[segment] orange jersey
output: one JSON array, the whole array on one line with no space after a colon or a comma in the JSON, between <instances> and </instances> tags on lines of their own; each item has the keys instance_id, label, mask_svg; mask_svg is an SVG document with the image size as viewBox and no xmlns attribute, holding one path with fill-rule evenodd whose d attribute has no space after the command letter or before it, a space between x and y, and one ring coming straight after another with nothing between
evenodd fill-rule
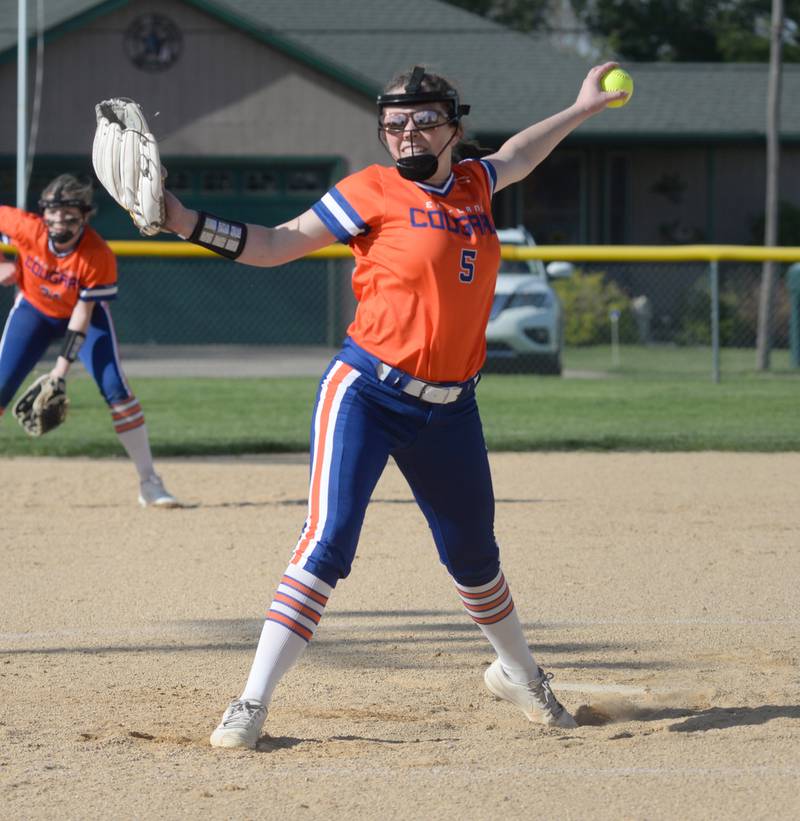
<instances>
[{"instance_id":1,"label":"orange jersey","mask_svg":"<svg viewBox=\"0 0 800 821\"><path fill-rule=\"evenodd\" d=\"M423 380L438 382L462 382L479 372L486 355L485 333L491 309L501 251L491 214L491 200L496 178L494 169L488 161L466 161L455 164L448 180L441 187L404 180L394 168L373 165L342 180L312 208L338 240L351 244L356 260L352 281L358 305L355 317L347 332L355 342L378 358Z\"/></svg>"},{"instance_id":2,"label":"orange jersey","mask_svg":"<svg viewBox=\"0 0 800 821\"><path fill-rule=\"evenodd\" d=\"M58 318L69 318L78 300L88 301L111 300L117 295L117 269L115 256L104 240L89 226L84 227L82 236L73 250L61 256L52 248L44 221L39 215L7 206L0 206L0 231L17 250L18 285L25 299L47 316Z\"/></svg>"}]
</instances>

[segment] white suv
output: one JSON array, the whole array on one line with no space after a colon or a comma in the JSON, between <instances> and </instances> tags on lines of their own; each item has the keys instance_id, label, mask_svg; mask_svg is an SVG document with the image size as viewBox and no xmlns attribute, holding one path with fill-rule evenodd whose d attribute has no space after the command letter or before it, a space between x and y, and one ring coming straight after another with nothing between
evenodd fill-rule
<instances>
[{"instance_id":1,"label":"white suv","mask_svg":"<svg viewBox=\"0 0 800 821\"><path fill-rule=\"evenodd\" d=\"M562 305L556 293L549 283L550 278L570 277L574 266L565 262L550 262L547 267L539 260L521 261L502 259L495 291L495 296L487 329L487 358L484 370L488 372L529 372L554 375L560 375L562 371L563 326ZM515 228L498 229L497 234L502 245L535 246L534 238L522 225Z\"/></svg>"}]
</instances>

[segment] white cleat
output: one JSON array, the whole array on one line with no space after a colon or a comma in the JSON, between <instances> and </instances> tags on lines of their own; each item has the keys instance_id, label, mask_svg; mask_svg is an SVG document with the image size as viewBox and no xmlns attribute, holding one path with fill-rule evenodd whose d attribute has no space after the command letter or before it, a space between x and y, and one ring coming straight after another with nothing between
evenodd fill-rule
<instances>
[{"instance_id":1,"label":"white cleat","mask_svg":"<svg viewBox=\"0 0 800 821\"><path fill-rule=\"evenodd\" d=\"M171 508L177 508L182 507L181 503L171 494L166 489L161 478L157 474L152 474L149 478L140 482L139 503L142 507Z\"/></svg>"},{"instance_id":2,"label":"white cleat","mask_svg":"<svg viewBox=\"0 0 800 821\"><path fill-rule=\"evenodd\" d=\"M217 747L255 749L267 714L267 709L260 701L236 699L230 703L224 714L220 723L211 735L210 740L211 745Z\"/></svg>"},{"instance_id":3,"label":"white cleat","mask_svg":"<svg viewBox=\"0 0 800 821\"><path fill-rule=\"evenodd\" d=\"M550 688L551 673L544 673L539 667L539 677L525 684L517 684L511 681L502 668L500 660L496 659L485 672L484 677L485 684L492 694L499 698L510 702L520 708L530 721L539 722L551 727L574 728L578 726L574 718L557 699Z\"/></svg>"}]
</instances>

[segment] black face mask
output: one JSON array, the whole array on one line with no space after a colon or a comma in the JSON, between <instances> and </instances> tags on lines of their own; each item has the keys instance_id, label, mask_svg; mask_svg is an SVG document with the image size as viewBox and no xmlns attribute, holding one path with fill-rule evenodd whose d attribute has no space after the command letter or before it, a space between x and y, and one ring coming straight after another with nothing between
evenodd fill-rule
<instances>
[{"instance_id":1,"label":"black face mask","mask_svg":"<svg viewBox=\"0 0 800 821\"><path fill-rule=\"evenodd\" d=\"M438 168L438 157L430 153L424 154L414 155L400 158L396 160L396 167L401 177L408 180L416 182L421 182L433 176L436 172Z\"/></svg>"},{"instance_id":2,"label":"black face mask","mask_svg":"<svg viewBox=\"0 0 800 821\"><path fill-rule=\"evenodd\" d=\"M58 232L48 231L48 234L51 241L56 244L65 244L74 239L77 235L78 231L70 231L69 229L65 229Z\"/></svg>"},{"instance_id":3,"label":"black face mask","mask_svg":"<svg viewBox=\"0 0 800 821\"><path fill-rule=\"evenodd\" d=\"M76 239L82 231L86 220L70 216L59 220L45 221L50 241L56 244L66 244ZM40 205L44 202L45 208L54 206L49 202L40 201ZM58 230L53 226L59 225L60 222L60 226Z\"/></svg>"},{"instance_id":4,"label":"black face mask","mask_svg":"<svg viewBox=\"0 0 800 821\"><path fill-rule=\"evenodd\" d=\"M425 153L397 158L395 162L396 167L400 176L411 181L418 182L423 182L435 175L438 169L438 159L456 136L456 131L436 156L431 153Z\"/></svg>"}]
</instances>

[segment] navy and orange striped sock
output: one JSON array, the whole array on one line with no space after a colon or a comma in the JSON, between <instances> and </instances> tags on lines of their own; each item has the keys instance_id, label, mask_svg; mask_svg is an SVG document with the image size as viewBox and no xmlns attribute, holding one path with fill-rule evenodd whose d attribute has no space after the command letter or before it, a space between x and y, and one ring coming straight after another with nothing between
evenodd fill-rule
<instances>
[{"instance_id":1,"label":"navy and orange striped sock","mask_svg":"<svg viewBox=\"0 0 800 821\"><path fill-rule=\"evenodd\" d=\"M284 626L308 642L312 638L327 603L331 588L319 579L311 574L291 564L282 578L274 597L266 618Z\"/></svg>"},{"instance_id":2,"label":"navy and orange striped sock","mask_svg":"<svg viewBox=\"0 0 800 821\"><path fill-rule=\"evenodd\" d=\"M149 440L149 436L141 406L135 396L130 396L126 399L115 403L110 406L115 431L121 443L136 467L140 480L145 480L155 473Z\"/></svg>"},{"instance_id":3,"label":"navy and orange striped sock","mask_svg":"<svg viewBox=\"0 0 800 821\"><path fill-rule=\"evenodd\" d=\"M144 415L140 404L138 400L135 396L129 396L127 399L111 404L110 408L115 431L118 435L141 426L145 423Z\"/></svg>"},{"instance_id":4,"label":"navy and orange striped sock","mask_svg":"<svg viewBox=\"0 0 800 821\"><path fill-rule=\"evenodd\" d=\"M455 582L456 588L464 606L470 616L478 625L495 650L507 675L516 683L526 683L538 677L538 667L527 644L514 604L510 591L501 570L495 578L486 584L475 587L465 586Z\"/></svg>"},{"instance_id":5,"label":"navy and orange striped sock","mask_svg":"<svg viewBox=\"0 0 800 821\"><path fill-rule=\"evenodd\" d=\"M290 564L280 582L268 611L259 642L247 682L241 697L268 705L275 687L284 674L296 663L314 634L333 588L307 571Z\"/></svg>"}]
</instances>

